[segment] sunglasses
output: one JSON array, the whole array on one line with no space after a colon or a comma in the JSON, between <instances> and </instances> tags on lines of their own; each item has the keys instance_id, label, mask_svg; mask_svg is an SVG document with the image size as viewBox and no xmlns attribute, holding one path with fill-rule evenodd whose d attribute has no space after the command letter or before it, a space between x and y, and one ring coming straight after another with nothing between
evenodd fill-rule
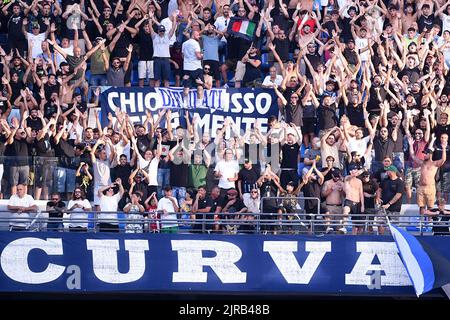
<instances>
[{"instance_id":1,"label":"sunglasses","mask_svg":"<svg viewBox=\"0 0 450 320\"><path fill-rule=\"evenodd\" d=\"M258 193L258 191L251 191L251 193Z\"/></svg>"},{"instance_id":2,"label":"sunglasses","mask_svg":"<svg viewBox=\"0 0 450 320\"><path fill-rule=\"evenodd\" d=\"M210 68L204 68L205 71L210 70Z\"/></svg>"},{"instance_id":3,"label":"sunglasses","mask_svg":"<svg viewBox=\"0 0 450 320\"><path fill-rule=\"evenodd\" d=\"M55 201L59 201L59 198L53 198L50 200Z\"/></svg>"}]
</instances>

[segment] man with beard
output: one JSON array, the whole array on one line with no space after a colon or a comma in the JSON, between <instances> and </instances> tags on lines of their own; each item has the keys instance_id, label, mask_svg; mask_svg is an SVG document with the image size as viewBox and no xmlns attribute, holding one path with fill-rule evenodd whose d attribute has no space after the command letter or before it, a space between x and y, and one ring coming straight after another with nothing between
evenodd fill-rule
<instances>
[{"instance_id":1,"label":"man with beard","mask_svg":"<svg viewBox=\"0 0 450 320\"><path fill-rule=\"evenodd\" d=\"M216 88L220 87L219 55L220 39L223 35L223 33L217 30L214 25L207 25L205 29L201 31L202 35L202 41L204 53L203 60L203 65L205 73L206 71L206 66L209 66L208 74L214 77L215 83ZM205 83L207 82L205 77Z\"/></svg>"},{"instance_id":2,"label":"man with beard","mask_svg":"<svg viewBox=\"0 0 450 320\"><path fill-rule=\"evenodd\" d=\"M325 130L338 126L338 119L336 113L336 104L332 101L332 97L326 94L323 98L321 103L318 109L319 121L319 127L318 129L322 131ZM319 136L321 136L321 133L319 133Z\"/></svg>"},{"instance_id":3,"label":"man with beard","mask_svg":"<svg viewBox=\"0 0 450 320\"><path fill-rule=\"evenodd\" d=\"M435 136L436 134L436 139L438 139L439 140L441 135L445 133L448 135L450 135L450 125L448 125L448 114L446 113L441 113L439 118L439 122L434 130Z\"/></svg>"},{"instance_id":4,"label":"man with beard","mask_svg":"<svg viewBox=\"0 0 450 320\"><path fill-rule=\"evenodd\" d=\"M88 216L87 212L92 210L91 204L85 197L84 193L81 188L75 188L72 198L69 202L67 206L69 213L70 211L70 216L69 231L74 232L86 232L88 227L88 221L87 223Z\"/></svg>"},{"instance_id":5,"label":"man with beard","mask_svg":"<svg viewBox=\"0 0 450 320\"><path fill-rule=\"evenodd\" d=\"M30 127L30 128L35 130L39 130L43 128L43 124L41 118L43 117L38 117L39 113L39 108L35 107L30 112L29 118L28 116L26 119L26 127Z\"/></svg>"},{"instance_id":6,"label":"man with beard","mask_svg":"<svg viewBox=\"0 0 450 320\"><path fill-rule=\"evenodd\" d=\"M381 109L380 108L380 103L381 103L386 100L387 93L382 83L382 79L380 75L376 74L375 76L374 74L373 80L370 87L369 94L370 92L370 97L367 104L367 111L372 114L372 113L379 114Z\"/></svg>"},{"instance_id":7,"label":"man with beard","mask_svg":"<svg viewBox=\"0 0 450 320\"><path fill-rule=\"evenodd\" d=\"M385 157L391 157L395 146L395 142L397 139L397 130L392 131L392 137L390 136L386 127L382 127L379 132L379 136L374 138L373 147L375 151L375 157L372 161L371 167L373 175L377 175L381 171L383 166L382 162Z\"/></svg>"},{"instance_id":8,"label":"man with beard","mask_svg":"<svg viewBox=\"0 0 450 320\"><path fill-rule=\"evenodd\" d=\"M441 160L433 161L431 155L433 151L432 149L428 149L424 151L425 155L424 160L417 158L413 151L413 144L414 142L411 136L408 140L409 144L410 155L411 159L421 166L419 186L417 190L417 203L420 208L420 214L422 215L426 213L426 208L430 209L434 207L436 197L436 193L435 176L438 169L440 167L444 164L447 158L447 152L443 152ZM449 142L445 141L441 141L441 145L442 149L446 149Z\"/></svg>"},{"instance_id":9,"label":"man with beard","mask_svg":"<svg viewBox=\"0 0 450 320\"><path fill-rule=\"evenodd\" d=\"M199 186L197 194L193 203L191 219L194 220L193 229L197 232L201 232L204 230L209 232L214 229L214 224L210 223L194 221L197 220L204 220L202 219L214 220L214 214L211 215L211 209L213 205L212 200L207 194L206 187L204 186Z\"/></svg>"}]
</instances>

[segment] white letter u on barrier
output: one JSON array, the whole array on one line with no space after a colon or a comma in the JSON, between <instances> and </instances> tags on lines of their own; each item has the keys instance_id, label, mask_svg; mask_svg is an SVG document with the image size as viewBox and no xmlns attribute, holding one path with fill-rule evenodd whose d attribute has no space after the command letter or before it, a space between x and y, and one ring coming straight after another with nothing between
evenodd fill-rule
<instances>
[{"instance_id":1,"label":"white letter u on barrier","mask_svg":"<svg viewBox=\"0 0 450 320\"><path fill-rule=\"evenodd\" d=\"M119 251L119 240L91 239L87 239L87 249L92 251L93 259L93 271L97 278L105 283L118 284L133 282L139 280L144 274L146 266L145 263L145 251L149 251L149 245L147 240L125 240L125 250L129 252L129 271L126 273L120 273L118 269L118 262L117 251Z\"/></svg>"}]
</instances>

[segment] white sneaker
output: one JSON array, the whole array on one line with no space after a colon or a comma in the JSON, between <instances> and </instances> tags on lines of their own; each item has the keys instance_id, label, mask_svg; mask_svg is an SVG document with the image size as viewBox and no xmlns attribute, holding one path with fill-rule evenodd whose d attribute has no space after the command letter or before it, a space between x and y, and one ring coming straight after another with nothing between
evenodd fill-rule
<instances>
[{"instance_id":1,"label":"white sneaker","mask_svg":"<svg viewBox=\"0 0 450 320\"><path fill-rule=\"evenodd\" d=\"M229 86L226 82L223 86L223 88L227 89L228 87L229 89Z\"/></svg>"},{"instance_id":2,"label":"white sneaker","mask_svg":"<svg viewBox=\"0 0 450 320\"><path fill-rule=\"evenodd\" d=\"M337 230L344 233L342 234L347 234L347 229L345 227L343 227L339 229Z\"/></svg>"},{"instance_id":3,"label":"white sneaker","mask_svg":"<svg viewBox=\"0 0 450 320\"><path fill-rule=\"evenodd\" d=\"M335 230L331 227L327 227L326 232L327 234Z\"/></svg>"}]
</instances>

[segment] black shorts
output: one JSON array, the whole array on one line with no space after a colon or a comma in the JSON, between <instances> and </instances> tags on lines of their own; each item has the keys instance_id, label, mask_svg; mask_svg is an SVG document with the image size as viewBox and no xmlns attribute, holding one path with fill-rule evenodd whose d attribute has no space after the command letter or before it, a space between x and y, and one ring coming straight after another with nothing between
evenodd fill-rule
<instances>
[{"instance_id":1,"label":"black shorts","mask_svg":"<svg viewBox=\"0 0 450 320\"><path fill-rule=\"evenodd\" d=\"M238 60L236 59L230 59L232 60L227 60L226 59L225 64L230 71L235 71L237 64Z\"/></svg>"},{"instance_id":2,"label":"black shorts","mask_svg":"<svg viewBox=\"0 0 450 320\"><path fill-rule=\"evenodd\" d=\"M361 212L361 203L359 202L354 202L350 200L346 199L344 201L344 207L346 207L346 206L350 208L350 214L360 214Z\"/></svg>"},{"instance_id":3,"label":"black shorts","mask_svg":"<svg viewBox=\"0 0 450 320\"><path fill-rule=\"evenodd\" d=\"M196 88L201 85L197 83L196 80L199 79L203 82L204 82L203 73L203 69L199 69L191 71L186 70L184 71L183 82L183 87L186 88ZM184 78L186 77L187 79Z\"/></svg>"},{"instance_id":4,"label":"black shorts","mask_svg":"<svg viewBox=\"0 0 450 320\"><path fill-rule=\"evenodd\" d=\"M307 134L311 133L315 133L316 129L316 118L303 118L303 123L302 130L303 134L307 133Z\"/></svg>"},{"instance_id":5,"label":"black shorts","mask_svg":"<svg viewBox=\"0 0 450 320\"><path fill-rule=\"evenodd\" d=\"M361 208L361 203L359 202L354 202L350 200L346 199L344 201L344 207L349 207L350 209L349 215L350 214L355 215L351 217L352 221L356 221L365 220L365 215L362 215Z\"/></svg>"},{"instance_id":6,"label":"black shorts","mask_svg":"<svg viewBox=\"0 0 450 320\"><path fill-rule=\"evenodd\" d=\"M210 60L204 60L203 62L203 66L208 65L210 66L210 73L209 73L213 78L215 80L220 80L219 62L218 61Z\"/></svg>"}]
</instances>

